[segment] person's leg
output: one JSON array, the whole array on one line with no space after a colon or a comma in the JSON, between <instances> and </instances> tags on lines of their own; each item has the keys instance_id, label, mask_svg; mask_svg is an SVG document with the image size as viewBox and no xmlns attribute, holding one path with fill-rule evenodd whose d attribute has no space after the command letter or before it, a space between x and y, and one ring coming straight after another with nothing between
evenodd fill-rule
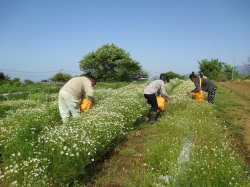
<instances>
[{"instance_id":1,"label":"person's leg","mask_svg":"<svg viewBox=\"0 0 250 187\"><path fill-rule=\"evenodd\" d=\"M65 102L69 110L71 115L74 117L76 117L80 115L80 105L79 100L75 99L75 97L69 93L67 92L64 93Z\"/></svg>"},{"instance_id":2,"label":"person's leg","mask_svg":"<svg viewBox=\"0 0 250 187\"><path fill-rule=\"evenodd\" d=\"M67 99L67 95L66 93L68 92L62 91L59 92L58 102L60 115L62 119L63 123L65 123L70 117L71 116L70 109L69 109L65 100Z\"/></svg>"},{"instance_id":3,"label":"person's leg","mask_svg":"<svg viewBox=\"0 0 250 187\"><path fill-rule=\"evenodd\" d=\"M144 94L144 96L147 100L147 101L151 106L151 108L149 112L149 116L148 114L150 121L150 123L155 123L156 121L157 116L157 112L158 106L155 94Z\"/></svg>"},{"instance_id":4,"label":"person's leg","mask_svg":"<svg viewBox=\"0 0 250 187\"><path fill-rule=\"evenodd\" d=\"M70 101L70 104L68 105L70 109L72 116L75 117L80 116L81 112L80 111L80 105L79 101L74 98L73 97Z\"/></svg>"},{"instance_id":5,"label":"person's leg","mask_svg":"<svg viewBox=\"0 0 250 187\"><path fill-rule=\"evenodd\" d=\"M209 92L208 93L208 99L207 99L209 103L214 104L214 99L217 87L215 87Z\"/></svg>"},{"instance_id":6,"label":"person's leg","mask_svg":"<svg viewBox=\"0 0 250 187\"><path fill-rule=\"evenodd\" d=\"M156 113L158 109L158 105L157 100L155 94L144 94L144 96L147 100L147 103L151 105L151 107L150 111L155 111Z\"/></svg>"}]
</instances>

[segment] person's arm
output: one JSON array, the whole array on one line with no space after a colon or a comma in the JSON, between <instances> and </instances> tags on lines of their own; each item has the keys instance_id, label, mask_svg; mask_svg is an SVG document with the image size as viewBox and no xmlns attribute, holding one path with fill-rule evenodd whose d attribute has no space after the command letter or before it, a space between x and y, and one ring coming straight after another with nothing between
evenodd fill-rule
<instances>
[{"instance_id":1,"label":"person's arm","mask_svg":"<svg viewBox=\"0 0 250 187\"><path fill-rule=\"evenodd\" d=\"M163 96L168 98L171 99L172 97L167 94L169 93L166 92L164 83L163 80L160 86L161 86L161 92Z\"/></svg>"},{"instance_id":2,"label":"person's arm","mask_svg":"<svg viewBox=\"0 0 250 187\"><path fill-rule=\"evenodd\" d=\"M94 103L94 95L93 88L91 84L91 81L85 81L84 84L85 93L85 97L89 99Z\"/></svg>"},{"instance_id":3,"label":"person's arm","mask_svg":"<svg viewBox=\"0 0 250 187\"><path fill-rule=\"evenodd\" d=\"M200 85L200 78L196 78L194 82L195 86L196 87L192 90L190 91L193 92L199 92L201 90Z\"/></svg>"}]
</instances>

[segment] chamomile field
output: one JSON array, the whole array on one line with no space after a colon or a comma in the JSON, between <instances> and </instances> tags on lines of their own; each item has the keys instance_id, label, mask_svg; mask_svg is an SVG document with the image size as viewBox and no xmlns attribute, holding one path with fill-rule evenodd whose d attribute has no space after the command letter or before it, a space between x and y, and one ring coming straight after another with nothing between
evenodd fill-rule
<instances>
[{"instance_id":1,"label":"chamomile field","mask_svg":"<svg viewBox=\"0 0 250 187\"><path fill-rule=\"evenodd\" d=\"M71 120L65 124L61 123L57 102L59 87L50 86L40 89L29 88L15 91L1 95L0 111L1 115L0 126L0 186L46 187L51 186L172 186L216 186L220 187L237 186L245 187L250 186L249 177L249 167L245 161L243 153L236 150L230 129L225 122L221 120L217 106L213 107L206 102L197 102L184 93L194 87L192 81L175 79L166 85L166 89L173 98L166 106L165 110L154 125L147 123L147 114L149 107L146 103L143 96L143 90L149 82L118 83L99 83L94 88L96 103L93 108L79 117ZM129 139L133 141L125 141Z\"/></svg>"}]
</instances>

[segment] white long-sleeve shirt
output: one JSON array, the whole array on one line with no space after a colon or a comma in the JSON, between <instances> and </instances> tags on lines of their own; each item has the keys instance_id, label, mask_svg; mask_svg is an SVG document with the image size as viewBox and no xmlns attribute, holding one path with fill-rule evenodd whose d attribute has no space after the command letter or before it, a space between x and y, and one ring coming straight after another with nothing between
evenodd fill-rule
<instances>
[{"instance_id":1,"label":"white long-sleeve shirt","mask_svg":"<svg viewBox=\"0 0 250 187\"><path fill-rule=\"evenodd\" d=\"M159 79L160 80L155 80L150 83L144 90L144 94L156 94L160 89L161 93L162 94L166 97L170 98L170 97L166 91L165 89L165 85L163 81Z\"/></svg>"}]
</instances>

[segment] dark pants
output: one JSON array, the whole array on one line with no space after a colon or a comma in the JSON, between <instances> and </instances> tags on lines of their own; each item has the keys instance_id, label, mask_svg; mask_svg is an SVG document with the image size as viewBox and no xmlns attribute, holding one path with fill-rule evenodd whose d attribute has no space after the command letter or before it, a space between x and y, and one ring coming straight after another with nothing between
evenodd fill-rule
<instances>
[{"instance_id":1,"label":"dark pants","mask_svg":"<svg viewBox=\"0 0 250 187\"><path fill-rule=\"evenodd\" d=\"M157 112L158 108L158 103L157 102L156 95L154 94L144 94L144 96L147 101L147 103L151 105L151 107L150 111L155 112Z\"/></svg>"},{"instance_id":2,"label":"dark pants","mask_svg":"<svg viewBox=\"0 0 250 187\"><path fill-rule=\"evenodd\" d=\"M214 99L217 87L215 87L210 91L208 93L208 98L207 99L209 103L214 104Z\"/></svg>"}]
</instances>

